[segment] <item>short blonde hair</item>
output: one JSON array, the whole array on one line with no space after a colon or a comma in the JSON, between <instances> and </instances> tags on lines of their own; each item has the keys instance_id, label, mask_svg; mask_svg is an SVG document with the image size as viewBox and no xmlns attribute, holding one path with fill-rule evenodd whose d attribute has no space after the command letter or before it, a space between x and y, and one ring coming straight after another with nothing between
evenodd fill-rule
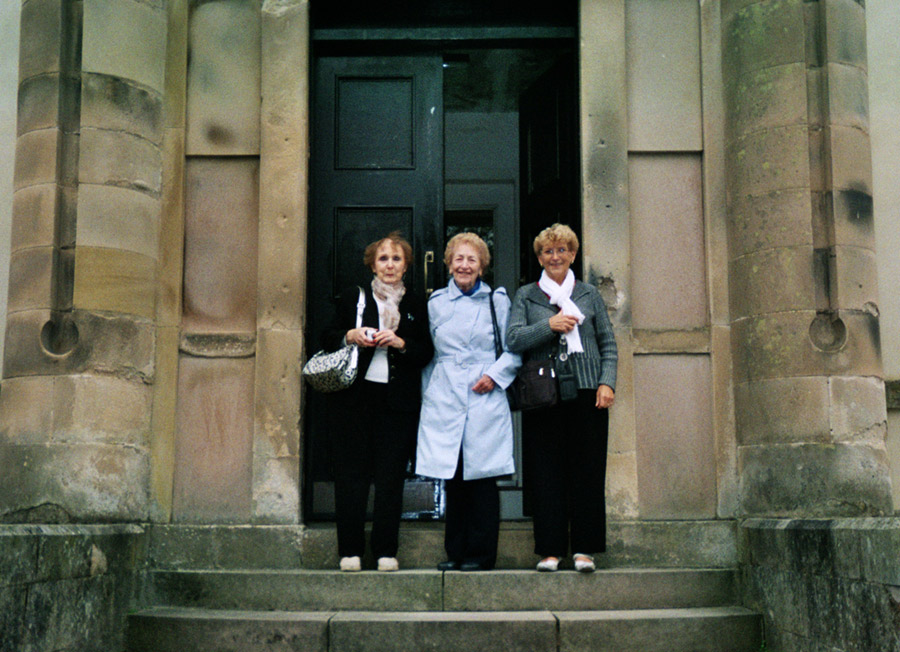
<instances>
[{"instance_id":1,"label":"short blonde hair","mask_svg":"<svg viewBox=\"0 0 900 652\"><path fill-rule=\"evenodd\" d=\"M541 231L536 237L533 245L535 254L539 256L542 250L553 243L558 242L565 244L566 248L574 254L577 254L579 247L578 239L575 233L569 226L560 223L556 223Z\"/></svg>"},{"instance_id":2,"label":"short blonde hair","mask_svg":"<svg viewBox=\"0 0 900 652\"><path fill-rule=\"evenodd\" d=\"M449 268L455 249L462 244L467 244L474 248L478 255L483 273L489 265L491 258L489 250L483 239L476 234L471 232L462 232L453 236L448 242L444 254L444 263Z\"/></svg>"},{"instance_id":3,"label":"short blonde hair","mask_svg":"<svg viewBox=\"0 0 900 652\"><path fill-rule=\"evenodd\" d=\"M389 242L396 247L400 248L403 254L405 263L408 268L411 265L413 256L411 246L399 231L393 231L383 238L369 244L364 251L364 265L368 268L373 269L377 251L383 243Z\"/></svg>"}]
</instances>

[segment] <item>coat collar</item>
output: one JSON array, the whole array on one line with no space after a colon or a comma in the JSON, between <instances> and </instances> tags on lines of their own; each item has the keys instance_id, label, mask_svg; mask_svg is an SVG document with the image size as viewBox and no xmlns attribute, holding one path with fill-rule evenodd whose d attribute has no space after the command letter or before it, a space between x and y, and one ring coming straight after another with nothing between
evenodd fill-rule
<instances>
[{"instance_id":1,"label":"coat collar","mask_svg":"<svg viewBox=\"0 0 900 652\"><path fill-rule=\"evenodd\" d=\"M451 278L448 284L448 296L449 300L454 301L465 296L452 278ZM480 286L470 297L474 298L489 294L492 289L482 280Z\"/></svg>"}]
</instances>

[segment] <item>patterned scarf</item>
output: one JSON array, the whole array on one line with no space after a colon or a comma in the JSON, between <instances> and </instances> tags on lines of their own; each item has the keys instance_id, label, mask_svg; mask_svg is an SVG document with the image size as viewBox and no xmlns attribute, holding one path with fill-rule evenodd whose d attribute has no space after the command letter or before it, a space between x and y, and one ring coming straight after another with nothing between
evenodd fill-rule
<instances>
[{"instance_id":1,"label":"patterned scarf","mask_svg":"<svg viewBox=\"0 0 900 652\"><path fill-rule=\"evenodd\" d=\"M379 309L379 313L382 329L391 330L396 330L400 322L399 304L406 291L405 286L401 280L395 284L387 284L382 281L377 276L373 278L371 286L374 296L380 300Z\"/></svg>"}]
</instances>

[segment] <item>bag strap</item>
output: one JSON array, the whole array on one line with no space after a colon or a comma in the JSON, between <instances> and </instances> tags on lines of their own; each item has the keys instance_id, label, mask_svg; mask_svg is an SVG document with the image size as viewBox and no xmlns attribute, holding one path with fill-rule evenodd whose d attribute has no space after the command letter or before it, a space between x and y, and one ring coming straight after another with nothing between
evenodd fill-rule
<instances>
[{"instance_id":1,"label":"bag strap","mask_svg":"<svg viewBox=\"0 0 900 652\"><path fill-rule=\"evenodd\" d=\"M491 313L495 347L496 358L499 358L502 354L502 347L498 323L493 299L494 291L492 287L489 296L489 301Z\"/></svg>"},{"instance_id":2,"label":"bag strap","mask_svg":"<svg viewBox=\"0 0 900 652\"><path fill-rule=\"evenodd\" d=\"M364 291L362 287L358 286L359 294L357 305L356 328L360 328L362 324L362 317L364 309L366 304L366 300Z\"/></svg>"}]
</instances>

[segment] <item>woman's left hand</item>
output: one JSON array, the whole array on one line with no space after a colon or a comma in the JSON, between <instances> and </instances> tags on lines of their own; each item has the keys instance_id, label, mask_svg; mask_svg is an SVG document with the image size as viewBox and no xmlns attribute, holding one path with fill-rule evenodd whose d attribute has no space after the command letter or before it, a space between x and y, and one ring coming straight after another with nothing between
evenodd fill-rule
<instances>
[{"instance_id":1,"label":"woman's left hand","mask_svg":"<svg viewBox=\"0 0 900 652\"><path fill-rule=\"evenodd\" d=\"M400 349L405 348L406 343L404 339L396 335L394 331L385 329L377 331L374 336L375 347L392 347Z\"/></svg>"},{"instance_id":2,"label":"woman's left hand","mask_svg":"<svg viewBox=\"0 0 900 652\"><path fill-rule=\"evenodd\" d=\"M480 394L485 394L491 392L495 387L495 383L492 378L485 374L473 385L472 390L473 391Z\"/></svg>"},{"instance_id":3,"label":"woman's left hand","mask_svg":"<svg viewBox=\"0 0 900 652\"><path fill-rule=\"evenodd\" d=\"M599 409L608 408L612 406L615 398L615 393L613 389L607 385L600 385L597 390L595 407Z\"/></svg>"}]
</instances>

